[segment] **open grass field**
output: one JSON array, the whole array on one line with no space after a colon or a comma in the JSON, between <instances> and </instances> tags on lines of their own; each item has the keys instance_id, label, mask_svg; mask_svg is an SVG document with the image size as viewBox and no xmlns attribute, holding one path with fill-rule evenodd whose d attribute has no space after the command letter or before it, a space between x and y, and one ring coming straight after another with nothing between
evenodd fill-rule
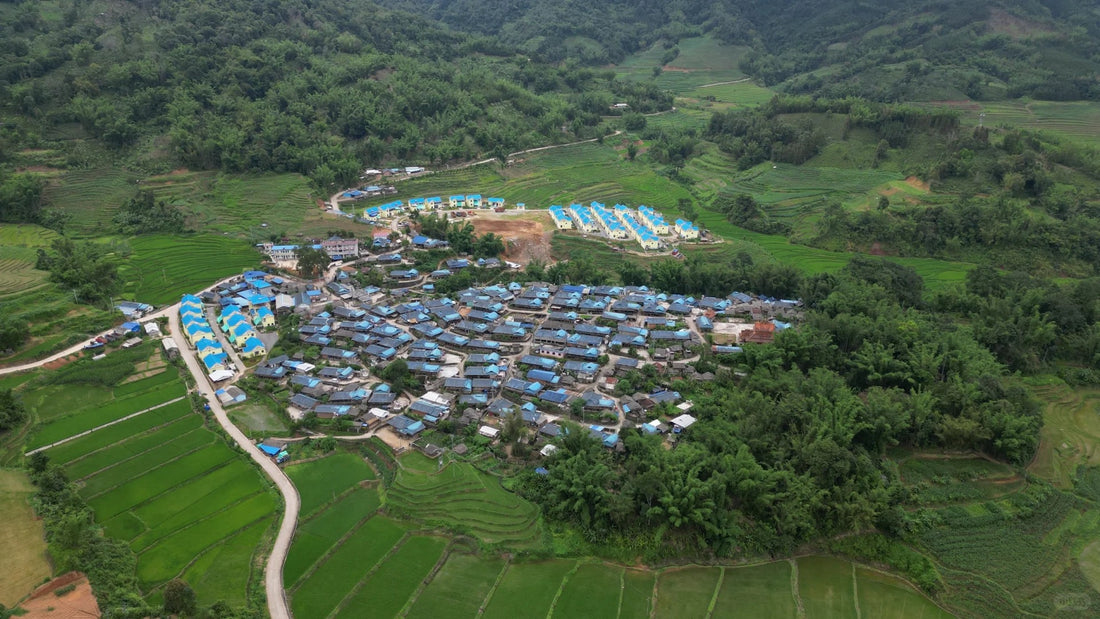
<instances>
[{"instance_id":1,"label":"open grass field","mask_svg":"<svg viewBox=\"0 0 1100 619\"><path fill-rule=\"evenodd\" d=\"M442 537L411 536L369 576L361 584L357 592L344 603L336 616L349 619L356 619L369 616L388 617L397 616L406 605L409 599L420 587L440 558L447 543Z\"/></svg>"},{"instance_id":2,"label":"open grass field","mask_svg":"<svg viewBox=\"0 0 1100 619\"><path fill-rule=\"evenodd\" d=\"M623 567L600 564L582 564L564 585L554 607L553 616L566 619L584 619L590 617L618 617L620 602L623 592L622 585Z\"/></svg>"},{"instance_id":3,"label":"open grass field","mask_svg":"<svg viewBox=\"0 0 1100 619\"><path fill-rule=\"evenodd\" d=\"M415 619L463 619L476 616L484 600L501 574L505 564L501 559L452 552L440 570L427 587L417 598L408 615Z\"/></svg>"},{"instance_id":4,"label":"open grass field","mask_svg":"<svg viewBox=\"0 0 1100 619\"><path fill-rule=\"evenodd\" d=\"M38 248L47 248L59 235L52 230L29 224L0 224L0 298L16 293L28 291L46 284L47 272L34 270Z\"/></svg>"},{"instance_id":5,"label":"open grass field","mask_svg":"<svg viewBox=\"0 0 1100 619\"><path fill-rule=\"evenodd\" d=\"M531 548L542 543L543 531L536 506L504 489L497 478L477 470L468 463L455 462L448 465L438 472L402 467L387 494L388 504L399 513L414 519L468 533L490 544L497 544L510 548Z\"/></svg>"},{"instance_id":6,"label":"open grass field","mask_svg":"<svg viewBox=\"0 0 1100 619\"><path fill-rule=\"evenodd\" d=\"M551 606L560 591L565 578L573 571L577 564L573 561L557 560L534 563L514 563L510 565L494 591L482 616L488 619L513 619L546 617Z\"/></svg>"},{"instance_id":7,"label":"open grass field","mask_svg":"<svg viewBox=\"0 0 1100 619\"><path fill-rule=\"evenodd\" d=\"M1094 466L1100 463L1100 389L1074 388L1056 379L1032 379L1030 386L1034 394L1045 403L1044 420L1038 452L1028 468L1029 472L1062 488L1072 488L1074 477L1079 466Z\"/></svg>"},{"instance_id":8,"label":"open grass field","mask_svg":"<svg viewBox=\"0 0 1100 619\"><path fill-rule=\"evenodd\" d=\"M362 457L351 453L339 453L320 459L287 467L286 472L299 490L301 501L300 517L307 518L324 505L335 500L338 496L356 486L363 481L376 479L373 469Z\"/></svg>"},{"instance_id":9,"label":"open grass field","mask_svg":"<svg viewBox=\"0 0 1100 619\"><path fill-rule=\"evenodd\" d=\"M270 436L287 435L289 428L280 416L263 404L253 401L247 401L243 404L237 405L228 410L229 419L247 434L265 437Z\"/></svg>"},{"instance_id":10,"label":"open grass field","mask_svg":"<svg viewBox=\"0 0 1100 619\"><path fill-rule=\"evenodd\" d=\"M674 206L678 198L690 198L689 192L640 162L630 162L617 150L605 144L585 143L521 155L516 163L502 170L498 164L489 164L434 174L398 183L398 198L477 192L487 196L502 197L510 204L524 202L531 208L546 208L553 204L568 204L574 201L590 202L594 200L611 204L618 202L634 205L643 203L660 209ZM365 201L356 205L357 210L388 200ZM616 138L609 138L608 144L613 144Z\"/></svg>"},{"instance_id":11,"label":"open grass field","mask_svg":"<svg viewBox=\"0 0 1100 619\"><path fill-rule=\"evenodd\" d=\"M0 469L0 552L5 558L4 577L0 579L0 604L10 608L23 598L53 572L47 557L47 552L42 523L36 517L28 500L35 490L24 471L5 469Z\"/></svg>"},{"instance_id":12,"label":"open grass field","mask_svg":"<svg viewBox=\"0 0 1100 619\"><path fill-rule=\"evenodd\" d=\"M684 97L698 100L729 104L738 107L751 107L768 102L775 96L775 92L765 87L759 85L750 80L725 83L717 83L713 85L699 87L682 93Z\"/></svg>"},{"instance_id":13,"label":"open grass field","mask_svg":"<svg viewBox=\"0 0 1100 619\"><path fill-rule=\"evenodd\" d=\"M216 235L149 235L132 239L129 244L133 252L120 267L120 273L125 282L123 297L155 305L169 304L177 301L183 293L194 292L211 284L217 280L258 266L263 256L242 239Z\"/></svg>"}]
</instances>

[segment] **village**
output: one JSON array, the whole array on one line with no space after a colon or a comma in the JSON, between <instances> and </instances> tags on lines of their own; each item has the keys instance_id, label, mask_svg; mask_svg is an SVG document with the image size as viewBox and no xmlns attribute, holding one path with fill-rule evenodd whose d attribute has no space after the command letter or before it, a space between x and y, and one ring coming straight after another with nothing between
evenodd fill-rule
<instances>
[{"instance_id":1,"label":"village","mask_svg":"<svg viewBox=\"0 0 1100 619\"><path fill-rule=\"evenodd\" d=\"M508 417L519 414L544 455L551 453L568 420L583 426L609 449L621 448L619 433L629 426L673 439L695 422L691 402L670 387L674 380L706 381L714 377L692 367L705 350L715 356L739 354L742 343L766 343L800 316L800 302L732 292L724 298L675 295L640 287L508 282L509 272L498 259L449 258L425 277L408 267L412 261L382 244L360 249L358 239L329 239L320 246L344 263L330 269L324 282L306 282L292 276L251 271L199 295L185 295L180 306L180 323L194 354L198 355L224 406L244 400L244 393L232 384L245 372L266 391L282 394L288 417L306 427L325 428L350 435L379 436L399 452L414 446L435 456L441 452L439 427L496 441ZM447 295L436 293L433 284L464 268L479 267L500 283L469 288ZM281 330L297 341L277 355L268 355ZM419 236L412 238L411 253L435 247L442 242ZM361 286L355 276L374 271L384 276L384 284ZM260 445L271 457L286 458L280 441ZM636 383L657 383L657 389L639 391L630 387ZM274 246L265 248L273 258L284 249Z\"/></svg>"}]
</instances>

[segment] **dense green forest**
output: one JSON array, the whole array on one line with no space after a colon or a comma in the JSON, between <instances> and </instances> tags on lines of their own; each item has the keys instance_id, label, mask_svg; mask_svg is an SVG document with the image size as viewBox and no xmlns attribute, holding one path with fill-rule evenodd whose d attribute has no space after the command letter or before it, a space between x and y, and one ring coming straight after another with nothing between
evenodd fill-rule
<instances>
[{"instance_id":1,"label":"dense green forest","mask_svg":"<svg viewBox=\"0 0 1100 619\"><path fill-rule=\"evenodd\" d=\"M753 49L742 65L746 72L783 91L838 97L854 95L876 100L983 99L1025 96L1052 100L1097 99L1100 95L1096 75L1100 14L1089 0L977 2L960 3L943 0L889 0L872 3L840 2L828 0L747 0L644 2L605 0L596 3L537 0L501 2L490 0L382 0L385 5L418 10L462 30L493 35L542 59L553 60L573 59L593 66L619 61L631 53L663 41L667 50L662 64L675 65L677 40L705 33L727 43L749 46Z\"/></svg>"},{"instance_id":2,"label":"dense green forest","mask_svg":"<svg viewBox=\"0 0 1100 619\"><path fill-rule=\"evenodd\" d=\"M336 0L315 3L285 2L87 3L64 0L55 6L30 2L0 3L0 98L7 119L0 128L0 163L19 149L66 145L64 138L91 136L97 142L66 148L64 164L73 169L121 161L147 172L166 171L178 166L229 171L295 171L309 175L321 187L354 182L366 166L392 162L441 163L483 155L498 156L525 147L596 136L601 119L613 102L626 101L637 111L668 109L672 98L651 85L618 81L611 72L536 63L487 37L450 33L417 16L380 9L371 3Z\"/></svg>"}]
</instances>

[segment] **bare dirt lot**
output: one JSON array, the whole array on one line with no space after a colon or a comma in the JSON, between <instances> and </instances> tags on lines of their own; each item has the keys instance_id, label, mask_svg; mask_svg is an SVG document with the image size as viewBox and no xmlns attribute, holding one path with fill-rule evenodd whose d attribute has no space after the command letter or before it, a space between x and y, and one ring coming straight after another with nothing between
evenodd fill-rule
<instances>
[{"instance_id":1,"label":"bare dirt lot","mask_svg":"<svg viewBox=\"0 0 1100 619\"><path fill-rule=\"evenodd\" d=\"M534 259L550 262L550 237L552 233L548 214L536 212L524 212L522 213L479 213L474 217L469 219L477 234L493 233L503 238L506 244L505 258L524 265Z\"/></svg>"},{"instance_id":2,"label":"bare dirt lot","mask_svg":"<svg viewBox=\"0 0 1100 619\"><path fill-rule=\"evenodd\" d=\"M33 596L19 606L27 612L21 616L27 619L71 619L100 617L101 613L86 576L79 572L70 572L57 578L36 590ZM64 591L71 585L75 588L59 595L55 592Z\"/></svg>"}]
</instances>

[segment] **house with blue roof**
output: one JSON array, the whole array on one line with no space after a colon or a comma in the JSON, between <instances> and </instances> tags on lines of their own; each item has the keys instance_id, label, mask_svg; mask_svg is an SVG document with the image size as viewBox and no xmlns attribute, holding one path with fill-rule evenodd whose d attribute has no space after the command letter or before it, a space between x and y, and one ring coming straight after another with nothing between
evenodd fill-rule
<instances>
[{"instance_id":1,"label":"house with blue roof","mask_svg":"<svg viewBox=\"0 0 1100 619\"><path fill-rule=\"evenodd\" d=\"M552 371L537 369L531 369L524 375L528 380L537 381L551 385L556 384L560 381L560 377Z\"/></svg>"},{"instance_id":2,"label":"house with blue roof","mask_svg":"<svg viewBox=\"0 0 1100 619\"><path fill-rule=\"evenodd\" d=\"M207 372L210 373L227 369L228 361L228 356L225 352L218 354L212 354L202 359L202 360Z\"/></svg>"},{"instance_id":3,"label":"house with blue roof","mask_svg":"<svg viewBox=\"0 0 1100 619\"><path fill-rule=\"evenodd\" d=\"M466 195L451 195L448 200L448 204L450 208L465 208L466 204Z\"/></svg>"},{"instance_id":4,"label":"house with blue roof","mask_svg":"<svg viewBox=\"0 0 1100 619\"><path fill-rule=\"evenodd\" d=\"M538 396L540 400L557 405L563 405L568 401L570 397L564 389L559 388L554 390L544 390Z\"/></svg>"},{"instance_id":5,"label":"house with blue roof","mask_svg":"<svg viewBox=\"0 0 1100 619\"><path fill-rule=\"evenodd\" d=\"M258 308L254 311L252 321L254 325L266 328L274 327L276 323L276 318L273 311L269 308L264 306Z\"/></svg>"},{"instance_id":6,"label":"house with blue roof","mask_svg":"<svg viewBox=\"0 0 1100 619\"><path fill-rule=\"evenodd\" d=\"M488 207L491 208L503 208L505 205L505 201L503 198L495 197L490 197L487 199Z\"/></svg>"},{"instance_id":7,"label":"house with blue roof","mask_svg":"<svg viewBox=\"0 0 1100 619\"><path fill-rule=\"evenodd\" d=\"M483 202L481 194L471 194L466 196L466 200L465 203L467 208L478 209L483 208Z\"/></svg>"},{"instance_id":8,"label":"house with blue roof","mask_svg":"<svg viewBox=\"0 0 1100 619\"><path fill-rule=\"evenodd\" d=\"M425 199L425 204L427 208L434 210L441 208L442 204L442 198L438 196L433 197L429 197Z\"/></svg>"},{"instance_id":9,"label":"house with blue roof","mask_svg":"<svg viewBox=\"0 0 1100 619\"><path fill-rule=\"evenodd\" d=\"M225 353L221 346L217 341L210 339L200 339L195 345L197 353L200 358L205 358L207 355Z\"/></svg>"},{"instance_id":10,"label":"house with blue roof","mask_svg":"<svg viewBox=\"0 0 1100 619\"><path fill-rule=\"evenodd\" d=\"M425 429L425 425L422 421L418 421L402 414L391 418L387 423L394 431L401 435L410 437L416 435Z\"/></svg>"},{"instance_id":11,"label":"house with blue roof","mask_svg":"<svg viewBox=\"0 0 1100 619\"><path fill-rule=\"evenodd\" d=\"M241 358L252 358L262 356L267 353L266 347L258 337L253 336L246 339L243 344L240 353Z\"/></svg>"},{"instance_id":12,"label":"house with blue roof","mask_svg":"<svg viewBox=\"0 0 1100 619\"><path fill-rule=\"evenodd\" d=\"M302 374L295 374L289 381L291 385L295 385L304 388L311 389L320 386L322 381L318 378Z\"/></svg>"}]
</instances>

